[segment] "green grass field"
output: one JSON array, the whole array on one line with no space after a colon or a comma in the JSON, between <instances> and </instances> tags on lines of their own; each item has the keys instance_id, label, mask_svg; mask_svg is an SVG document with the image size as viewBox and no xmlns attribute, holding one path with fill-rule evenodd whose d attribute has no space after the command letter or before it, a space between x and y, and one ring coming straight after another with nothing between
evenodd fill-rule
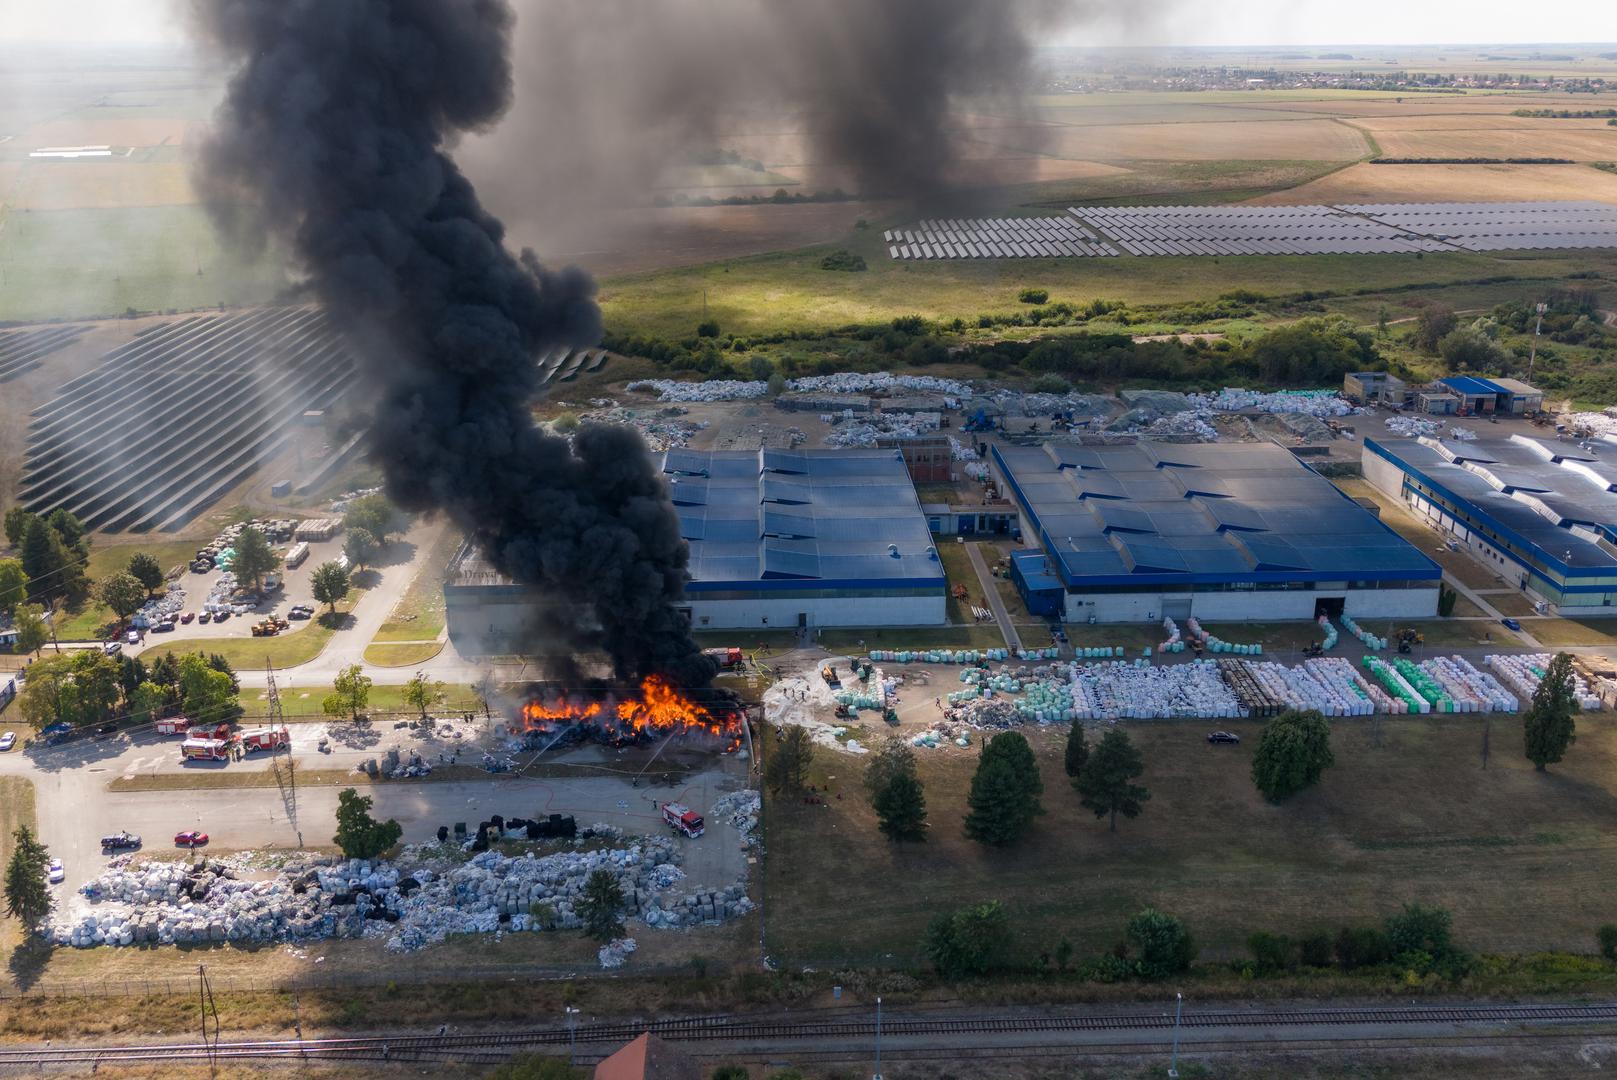
<instances>
[{"instance_id":1,"label":"green grass field","mask_svg":"<svg viewBox=\"0 0 1617 1080\"><path fill-rule=\"evenodd\" d=\"M1617 274L1617 253L1507 257L1460 253L1428 256L1340 256L982 260L899 261L888 259L879 227L853 235L846 245L864 254L871 269L860 274L819 270L823 247L611 279L602 284L601 302L607 325L615 330L681 338L691 335L706 309L727 334L754 335L778 331L825 331L852 324L882 323L913 313L937 321L1022 310L1016 295L1026 286L1047 288L1051 300L1084 303L1100 297L1139 306L1205 300L1240 288L1268 295L1288 295L1304 288L1329 297L1374 291L1382 300L1418 286L1419 297L1428 289L1501 276L1537 283L1591 268Z\"/></svg>"},{"instance_id":2,"label":"green grass field","mask_svg":"<svg viewBox=\"0 0 1617 1080\"><path fill-rule=\"evenodd\" d=\"M329 684L317 686L294 686L282 687L280 693L284 713L289 718L324 717L320 703L333 690ZM370 688L368 709L376 713L413 712L414 707L406 704L403 697L404 686L376 684ZM481 711L482 707L471 686L463 684L445 684L443 703L436 708L446 711ZM250 716L263 712L267 698L263 690L245 689L240 694L241 705Z\"/></svg>"},{"instance_id":3,"label":"green grass field","mask_svg":"<svg viewBox=\"0 0 1617 1080\"><path fill-rule=\"evenodd\" d=\"M131 308L140 311L183 310L270 300L284 283L278 260L271 255L246 259L221 242L203 209L197 206L156 206L135 208L32 211L9 210L0 224L0 266L5 281L0 287L0 321L112 316Z\"/></svg>"},{"instance_id":4,"label":"green grass field","mask_svg":"<svg viewBox=\"0 0 1617 1080\"><path fill-rule=\"evenodd\" d=\"M140 551L153 555L165 572L191 558L198 545L194 540L162 541L112 544L94 543L85 569L93 585L107 577L125 570L131 557ZM66 608L65 617L57 627L58 638L63 641L100 640L109 636L116 622L112 612L94 598L75 608ZM182 577L179 582L185 586L189 579Z\"/></svg>"},{"instance_id":5,"label":"green grass field","mask_svg":"<svg viewBox=\"0 0 1617 1080\"><path fill-rule=\"evenodd\" d=\"M767 800L765 882L769 954L785 967L917 958L924 926L938 912L990 899L1005 902L1020 949L1029 957L1067 938L1084 957L1113 946L1128 915L1150 904L1185 918L1208 959L1236 959L1253 930L1295 934L1377 919L1409 899L1441 904L1454 912L1456 938L1475 951L1593 950L1595 927L1610 920L1609 884L1617 870L1617 839L1608 824L1617 789L1617 732L1600 717L1580 717L1578 739L1563 763L1540 775L1522 757L1519 719L1493 717L1489 768L1480 768L1483 717L1380 720L1379 745L1370 721L1333 721L1335 764L1320 785L1277 807L1262 800L1248 776L1259 723L1219 721L1244 739L1240 746L1208 746L1205 722L1122 724L1143 753L1151 798L1139 819L1120 821L1116 835L1079 804L1061 768L1062 732L1028 729L1043 770L1045 814L1017 847L991 850L965 838L960 828L976 750L918 751L931 828L925 843L898 847L881 838L860 787L857 761L821 750L811 780L843 796L817 806L773 796Z\"/></svg>"}]
</instances>

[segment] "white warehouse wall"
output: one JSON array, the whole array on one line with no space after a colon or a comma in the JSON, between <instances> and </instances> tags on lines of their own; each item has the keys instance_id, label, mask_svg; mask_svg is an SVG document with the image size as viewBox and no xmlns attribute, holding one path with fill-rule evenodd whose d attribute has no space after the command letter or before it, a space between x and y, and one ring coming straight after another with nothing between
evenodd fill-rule
<instances>
[{"instance_id":1,"label":"white warehouse wall","mask_svg":"<svg viewBox=\"0 0 1617 1080\"><path fill-rule=\"evenodd\" d=\"M1361 452L1361 466L1364 477L1376 488L1396 500L1402 501L1402 487L1405 474L1401 468L1367 449Z\"/></svg>"},{"instance_id":2,"label":"white warehouse wall","mask_svg":"<svg viewBox=\"0 0 1617 1080\"><path fill-rule=\"evenodd\" d=\"M1211 593L1138 593L1066 595L1065 619L1069 622L1125 623L1161 622L1166 604L1182 610L1184 598L1190 598L1191 612L1199 621L1210 623L1313 620L1316 599L1343 598L1345 612L1357 619L1390 618L1431 618L1437 615L1438 590L1435 584L1431 589L1408 589L1329 591L1235 591Z\"/></svg>"},{"instance_id":3,"label":"white warehouse wall","mask_svg":"<svg viewBox=\"0 0 1617 1080\"><path fill-rule=\"evenodd\" d=\"M866 627L912 625L942 625L946 623L946 598L941 591L936 595L913 597L847 597L800 599L784 598L704 601L687 596L693 629L770 628L793 628L799 625L799 614L806 615L806 625L813 627Z\"/></svg>"}]
</instances>

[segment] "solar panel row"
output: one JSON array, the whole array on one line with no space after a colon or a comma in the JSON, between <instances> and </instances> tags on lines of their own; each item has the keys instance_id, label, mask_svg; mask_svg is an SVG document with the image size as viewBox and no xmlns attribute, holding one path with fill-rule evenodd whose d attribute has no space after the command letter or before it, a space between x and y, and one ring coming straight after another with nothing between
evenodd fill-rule
<instances>
[{"instance_id":1,"label":"solar panel row","mask_svg":"<svg viewBox=\"0 0 1617 1080\"><path fill-rule=\"evenodd\" d=\"M970 219L928 219L909 229L888 230L884 235L891 258L902 259L1020 258L1033 257L1100 257L1117 255L1118 251L1073 217L1052 218Z\"/></svg>"},{"instance_id":2,"label":"solar panel row","mask_svg":"<svg viewBox=\"0 0 1617 1080\"><path fill-rule=\"evenodd\" d=\"M1479 251L1617 248L1617 206L1594 202L1550 202L1363 204L1276 206L1134 206L1072 207L1067 218L927 219L912 229L887 230L888 255L895 259L1086 257L1126 254L1141 256L1200 256L1296 254L1393 254L1466 250Z\"/></svg>"}]
</instances>

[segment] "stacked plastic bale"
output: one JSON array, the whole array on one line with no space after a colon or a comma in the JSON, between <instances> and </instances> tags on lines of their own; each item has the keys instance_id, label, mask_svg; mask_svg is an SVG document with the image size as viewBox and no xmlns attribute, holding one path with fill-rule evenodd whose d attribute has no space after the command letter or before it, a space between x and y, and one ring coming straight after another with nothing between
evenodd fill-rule
<instances>
[{"instance_id":1,"label":"stacked plastic bale","mask_svg":"<svg viewBox=\"0 0 1617 1080\"><path fill-rule=\"evenodd\" d=\"M1429 713L1431 706L1399 673L1396 669L1378 658L1366 654L1364 658L1364 665L1389 693L1392 699L1390 712L1400 715L1412 713L1421 714Z\"/></svg>"},{"instance_id":2,"label":"stacked plastic bale","mask_svg":"<svg viewBox=\"0 0 1617 1080\"><path fill-rule=\"evenodd\" d=\"M1378 636L1360 627L1350 615L1343 614L1342 619L1343 625L1368 649L1375 651L1381 651L1388 647L1388 640Z\"/></svg>"},{"instance_id":3,"label":"stacked plastic bale","mask_svg":"<svg viewBox=\"0 0 1617 1080\"><path fill-rule=\"evenodd\" d=\"M1525 655L1491 655L1484 658L1485 664L1524 701L1531 699L1543 678L1552 659L1549 654L1529 654ZM1603 707L1599 697L1591 691L1586 681L1574 670L1572 674L1575 697L1584 711L1598 711Z\"/></svg>"},{"instance_id":4,"label":"stacked plastic bale","mask_svg":"<svg viewBox=\"0 0 1617 1080\"><path fill-rule=\"evenodd\" d=\"M1519 710L1519 700L1510 693L1492 676L1478 669L1461 656L1433 657L1420 665L1445 686L1456 701L1466 701L1474 706L1463 711L1498 712L1515 712Z\"/></svg>"},{"instance_id":5,"label":"stacked plastic bale","mask_svg":"<svg viewBox=\"0 0 1617 1080\"><path fill-rule=\"evenodd\" d=\"M1334 648L1338 642L1339 638L1337 629L1327 616L1321 614L1316 621L1326 635L1321 643L1322 650L1328 651Z\"/></svg>"},{"instance_id":6,"label":"stacked plastic bale","mask_svg":"<svg viewBox=\"0 0 1617 1080\"><path fill-rule=\"evenodd\" d=\"M1394 668L1411 688L1430 704L1432 712L1451 713L1456 711L1453 700L1449 696L1439 681L1428 672L1410 661L1402 658L1394 658Z\"/></svg>"},{"instance_id":7,"label":"stacked plastic bale","mask_svg":"<svg viewBox=\"0 0 1617 1080\"><path fill-rule=\"evenodd\" d=\"M1366 716L1374 713L1391 711L1392 700L1383 692L1363 679L1347 660L1339 658L1318 658L1306 661L1304 665L1316 682L1328 691L1332 705L1331 715L1344 716Z\"/></svg>"}]
</instances>

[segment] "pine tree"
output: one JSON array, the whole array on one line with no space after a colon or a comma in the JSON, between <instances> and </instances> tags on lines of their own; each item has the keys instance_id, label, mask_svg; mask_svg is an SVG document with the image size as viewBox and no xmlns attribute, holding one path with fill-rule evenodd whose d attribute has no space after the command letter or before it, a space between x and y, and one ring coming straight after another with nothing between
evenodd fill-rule
<instances>
[{"instance_id":1,"label":"pine tree","mask_svg":"<svg viewBox=\"0 0 1617 1080\"><path fill-rule=\"evenodd\" d=\"M360 796L354 788L340 791L337 813L337 831L332 840L347 858L372 859L394 846L402 836L402 828L394 818L380 823L371 816L372 796Z\"/></svg>"},{"instance_id":2,"label":"pine tree","mask_svg":"<svg viewBox=\"0 0 1617 1080\"><path fill-rule=\"evenodd\" d=\"M1575 713L1580 709L1576 698L1570 655L1562 652L1553 657L1533 697L1532 703L1524 717L1525 756L1534 763L1537 771L1545 771L1546 765L1561 761L1567 748L1575 739Z\"/></svg>"},{"instance_id":3,"label":"pine tree","mask_svg":"<svg viewBox=\"0 0 1617 1080\"><path fill-rule=\"evenodd\" d=\"M1002 732L984 745L968 796L969 812L965 820L965 831L971 838L993 846L1006 846L1018 840L1043 810L1038 798L1043 789L1036 762L1025 737L1016 732Z\"/></svg>"},{"instance_id":4,"label":"pine tree","mask_svg":"<svg viewBox=\"0 0 1617 1080\"><path fill-rule=\"evenodd\" d=\"M1141 812L1143 803L1151 797L1146 788L1131 782L1143 772L1143 758L1124 732L1113 729L1106 734L1091 753L1074 785L1080 796L1081 804L1095 813L1097 818L1111 816L1110 829L1115 833L1117 814L1132 818Z\"/></svg>"},{"instance_id":5,"label":"pine tree","mask_svg":"<svg viewBox=\"0 0 1617 1080\"><path fill-rule=\"evenodd\" d=\"M30 928L48 916L53 902L44 876L49 862L49 851L35 839L31 830L24 824L13 832L14 849L6 869L5 890L6 906L9 914Z\"/></svg>"},{"instance_id":6,"label":"pine tree","mask_svg":"<svg viewBox=\"0 0 1617 1080\"><path fill-rule=\"evenodd\" d=\"M1066 741L1064 764L1066 775L1073 780L1077 778L1089 756L1089 749L1081 720L1073 719Z\"/></svg>"},{"instance_id":7,"label":"pine tree","mask_svg":"<svg viewBox=\"0 0 1617 1080\"><path fill-rule=\"evenodd\" d=\"M238 581L251 586L254 591L260 591L264 576L280 566L281 559L273 550L263 532L254 528L247 528L242 530L235 543L235 553L230 568Z\"/></svg>"},{"instance_id":8,"label":"pine tree","mask_svg":"<svg viewBox=\"0 0 1617 1080\"><path fill-rule=\"evenodd\" d=\"M616 874L605 868L593 871L586 880L581 896L575 908L583 920L586 935L603 942L612 941L623 933L620 913L625 901L624 891Z\"/></svg>"},{"instance_id":9,"label":"pine tree","mask_svg":"<svg viewBox=\"0 0 1617 1080\"><path fill-rule=\"evenodd\" d=\"M881 831L891 839L902 841L921 840L924 836L926 812L923 788L914 772L898 772L891 777L885 789L878 794L873 801Z\"/></svg>"}]
</instances>

